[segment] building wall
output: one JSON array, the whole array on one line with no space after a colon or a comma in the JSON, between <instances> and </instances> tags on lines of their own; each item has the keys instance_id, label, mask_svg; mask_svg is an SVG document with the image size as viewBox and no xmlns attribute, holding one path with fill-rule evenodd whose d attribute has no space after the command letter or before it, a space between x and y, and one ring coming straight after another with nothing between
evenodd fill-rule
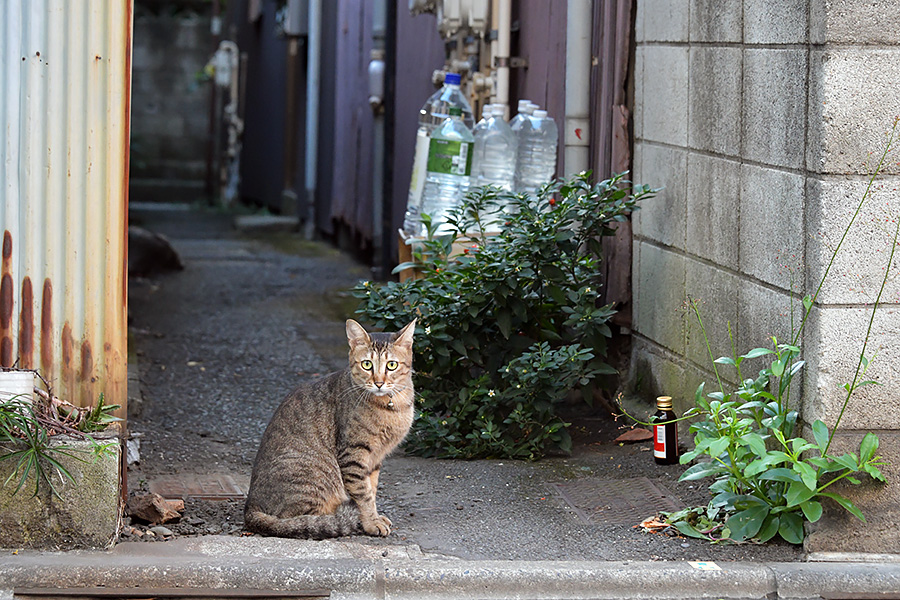
<instances>
[{"instance_id":1,"label":"building wall","mask_svg":"<svg viewBox=\"0 0 900 600\"><path fill-rule=\"evenodd\" d=\"M205 185L209 134L210 84L197 79L214 50L213 36L210 32L210 16L190 12L157 14L144 9L137 12L134 23L134 55L132 72L133 84L131 171L132 200L137 201L197 201L206 194Z\"/></svg>"},{"instance_id":2,"label":"building wall","mask_svg":"<svg viewBox=\"0 0 900 600\"><path fill-rule=\"evenodd\" d=\"M900 78L900 38L895 7L891 1L807 0L773 3L760 0L638 0L636 24L635 107L635 180L665 189L634 217L634 353L631 379L636 393L649 398L662 392L676 397L683 411L701 381L714 381L707 352L695 318L684 307L689 298L698 299L714 357L730 354L729 329L739 352L770 344L771 335L787 342L800 317L800 297L815 291L833 250L862 195L873 160L884 148L887 133L900 109L896 88ZM897 189L900 167L895 153L834 265L801 338L807 363L800 399L805 423L822 417L831 427L844 400L842 384L851 380L867 323L868 307L877 292L890 248L888 229L900 212ZM885 456L900 455L900 413L891 409L900 398L897 360L900 356L900 281L889 280L867 354L878 354L867 375L885 385L865 388L853 399L842 421L840 440L857 440L865 430L879 430ZM867 487L858 498L870 524L851 535L833 535L859 529L844 513L830 513L808 543L811 549L866 549L876 537L881 547L900 551L900 537L889 528L898 511L896 483L883 488Z\"/></svg>"},{"instance_id":3,"label":"building wall","mask_svg":"<svg viewBox=\"0 0 900 600\"><path fill-rule=\"evenodd\" d=\"M81 406L95 405L102 393L107 404L121 404L124 418L127 399L126 236L132 18L132 3L112 0L87 4L23 0L0 3L0 176L0 234L3 248L0 263L0 366L38 370L58 397Z\"/></svg>"}]
</instances>

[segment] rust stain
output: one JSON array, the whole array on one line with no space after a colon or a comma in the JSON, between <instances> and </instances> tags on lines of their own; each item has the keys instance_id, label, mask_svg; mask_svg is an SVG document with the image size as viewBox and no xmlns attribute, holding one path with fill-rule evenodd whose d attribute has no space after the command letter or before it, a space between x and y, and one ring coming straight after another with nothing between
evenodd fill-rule
<instances>
[{"instance_id":1,"label":"rust stain","mask_svg":"<svg viewBox=\"0 0 900 600\"><path fill-rule=\"evenodd\" d=\"M45 373L52 373L53 362L53 334L52 311L52 281L48 278L44 280L41 305L41 314L40 335L41 343L40 347L41 359L41 367Z\"/></svg>"},{"instance_id":2,"label":"rust stain","mask_svg":"<svg viewBox=\"0 0 900 600\"><path fill-rule=\"evenodd\" d=\"M34 302L33 291L30 277L26 276L23 280L22 286L19 331L19 359L21 368L30 369L34 368Z\"/></svg>"},{"instance_id":3,"label":"rust stain","mask_svg":"<svg viewBox=\"0 0 900 600\"><path fill-rule=\"evenodd\" d=\"M62 335L62 369L61 378L65 391L65 398L74 398L76 395L76 374L72 366L74 350L74 340L73 338L71 324L67 322L63 324Z\"/></svg>"},{"instance_id":4,"label":"rust stain","mask_svg":"<svg viewBox=\"0 0 900 600\"><path fill-rule=\"evenodd\" d=\"M0 281L0 335L9 335L9 331L11 326L13 309L13 284L12 277L9 272L4 272Z\"/></svg>"},{"instance_id":5,"label":"rust stain","mask_svg":"<svg viewBox=\"0 0 900 600\"><path fill-rule=\"evenodd\" d=\"M79 378L81 382L84 394L82 403L93 404L94 392L94 385L96 378L93 373L94 366L91 345L86 339L81 346L81 370Z\"/></svg>"},{"instance_id":6,"label":"rust stain","mask_svg":"<svg viewBox=\"0 0 900 600\"><path fill-rule=\"evenodd\" d=\"M13 343L11 331L11 322L13 302L13 288L12 279L9 274L4 274L0 283L0 366L9 367L13 366L14 361L13 354Z\"/></svg>"},{"instance_id":7,"label":"rust stain","mask_svg":"<svg viewBox=\"0 0 900 600\"><path fill-rule=\"evenodd\" d=\"M14 361L13 354L13 342L11 329L13 310L13 282L11 274L12 270L11 260L12 256L12 236L9 230L4 230L2 249L2 267L0 279L0 366L11 367Z\"/></svg>"}]
</instances>

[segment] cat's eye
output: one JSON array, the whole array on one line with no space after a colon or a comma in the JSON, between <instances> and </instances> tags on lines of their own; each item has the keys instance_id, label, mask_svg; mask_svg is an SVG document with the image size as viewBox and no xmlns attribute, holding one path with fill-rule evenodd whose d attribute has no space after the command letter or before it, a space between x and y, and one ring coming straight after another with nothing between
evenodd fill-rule
<instances>
[{"instance_id":1,"label":"cat's eye","mask_svg":"<svg viewBox=\"0 0 900 600\"><path fill-rule=\"evenodd\" d=\"M394 360L391 360L386 363L387 370L391 371L396 370L399 366L398 362Z\"/></svg>"},{"instance_id":2,"label":"cat's eye","mask_svg":"<svg viewBox=\"0 0 900 600\"><path fill-rule=\"evenodd\" d=\"M373 364L371 360L362 360L360 364L363 369L366 370L370 370L373 368Z\"/></svg>"}]
</instances>

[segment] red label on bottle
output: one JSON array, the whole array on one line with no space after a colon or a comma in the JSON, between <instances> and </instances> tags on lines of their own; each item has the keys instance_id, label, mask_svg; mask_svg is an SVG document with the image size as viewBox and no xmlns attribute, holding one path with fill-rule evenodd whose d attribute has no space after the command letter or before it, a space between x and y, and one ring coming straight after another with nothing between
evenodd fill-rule
<instances>
[{"instance_id":1,"label":"red label on bottle","mask_svg":"<svg viewBox=\"0 0 900 600\"><path fill-rule=\"evenodd\" d=\"M666 436L665 425L653 425L654 433L654 456L658 458L666 458Z\"/></svg>"}]
</instances>

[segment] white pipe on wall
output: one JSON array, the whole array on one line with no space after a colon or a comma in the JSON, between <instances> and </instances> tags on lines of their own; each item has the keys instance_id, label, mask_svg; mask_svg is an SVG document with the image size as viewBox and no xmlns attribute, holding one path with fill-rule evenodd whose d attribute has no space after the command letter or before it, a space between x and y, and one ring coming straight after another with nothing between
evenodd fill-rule
<instances>
[{"instance_id":1,"label":"white pipe on wall","mask_svg":"<svg viewBox=\"0 0 900 600\"><path fill-rule=\"evenodd\" d=\"M496 94L492 102L509 105L509 73L511 26L512 0L499 0L496 4L498 8L497 28L497 51L493 58L496 66Z\"/></svg>"},{"instance_id":2,"label":"white pipe on wall","mask_svg":"<svg viewBox=\"0 0 900 600\"><path fill-rule=\"evenodd\" d=\"M564 140L563 172L567 177L585 170L589 169L589 152L591 48L592 0L568 0L567 5L565 119L563 126Z\"/></svg>"},{"instance_id":3,"label":"white pipe on wall","mask_svg":"<svg viewBox=\"0 0 900 600\"><path fill-rule=\"evenodd\" d=\"M306 113L305 187L307 206L305 229L306 238L313 238L316 226L315 201L317 179L317 150L319 109L321 34L321 22L322 0L309 0L308 45Z\"/></svg>"}]
</instances>

